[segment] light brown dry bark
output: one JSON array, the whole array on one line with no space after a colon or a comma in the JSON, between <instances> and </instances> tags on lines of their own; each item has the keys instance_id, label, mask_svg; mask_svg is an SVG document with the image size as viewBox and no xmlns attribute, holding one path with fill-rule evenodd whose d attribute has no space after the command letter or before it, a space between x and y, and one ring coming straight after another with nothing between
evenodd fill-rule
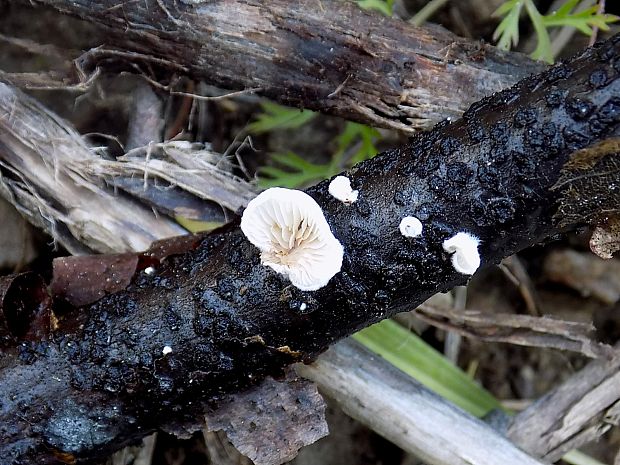
<instances>
[{"instance_id":1,"label":"light brown dry bark","mask_svg":"<svg viewBox=\"0 0 620 465\"><path fill-rule=\"evenodd\" d=\"M489 45L460 38L438 26L414 27L402 21L361 10L355 3L338 0L268 1L254 0L198 1L148 0L139 2L46 0L19 0L26 4L40 4L108 27L106 46L113 46L120 52L98 49L84 55L79 65L91 70L100 64L112 65L124 61L125 69L146 71L150 67L162 67L171 72L190 75L226 89L258 89L260 94L287 105L317 110L375 126L409 132L428 127L445 118L457 118L471 103L513 84L527 75L543 70L544 65L517 53L502 52Z\"/></svg>"}]
</instances>

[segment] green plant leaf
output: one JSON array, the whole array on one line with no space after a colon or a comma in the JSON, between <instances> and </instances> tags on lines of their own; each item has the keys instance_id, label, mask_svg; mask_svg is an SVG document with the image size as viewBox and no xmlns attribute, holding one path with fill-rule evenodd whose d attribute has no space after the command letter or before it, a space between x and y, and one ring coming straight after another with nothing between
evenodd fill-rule
<instances>
[{"instance_id":1,"label":"green plant leaf","mask_svg":"<svg viewBox=\"0 0 620 465\"><path fill-rule=\"evenodd\" d=\"M580 0L568 0L563 4L554 12L551 14L554 15L565 16L569 14L576 7Z\"/></svg>"},{"instance_id":2,"label":"green plant leaf","mask_svg":"<svg viewBox=\"0 0 620 465\"><path fill-rule=\"evenodd\" d=\"M552 64L554 60L551 46L551 41L549 36L542 16L537 9L532 0L525 0L525 6L531 21L532 21L537 37L537 47L531 55L534 59L544 60Z\"/></svg>"},{"instance_id":3,"label":"green plant leaf","mask_svg":"<svg viewBox=\"0 0 620 465\"><path fill-rule=\"evenodd\" d=\"M264 166L259 169L259 187L263 188L276 187L298 188L309 185L338 173L339 169L331 164L315 164L309 162L293 152L289 152L285 154L271 154L270 159L274 166Z\"/></svg>"},{"instance_id":4,"label":"green plant leaf","mask_svg":"<svg viewBox=\"0 0 620 465\"><path fill-rule=\"evenodd\" d=\"M264 112L257 114L257 120L247 126L248 131L252 133L257 134L279 129L295 129L307 123L317 115L316 113L308 110L302 110L286 107L264 100L261 104Z\"/></svg>"},{"instance_id":5,"label":"green plant leaf","mask_svg":"<svg viewBox=\"0 0 620 465\"><path fill-rule=\"evenodd\" d=\"M382 137L379 131L372 127L361 124L351 122L347 122L343 131L337 138L337 150L333 157L339 160L343 158L351 146L353 146L359 142L359 146L355 152L351 154L347 165L351 166L371 158L377 154L378 150L375 144Z\"/></svg>"},{"instance_id":6,"label":"green plant leaf","mask_svg":"<svg viewBox=\"0 0 620 465\"><path fill-rule=\"evenodd\" d=\"M292 152L270 154L270 165L261 167L259 171L259 187L263 188L276 187L301 188L330 177L355 164L373 157L378 151L375 143L381 139L381 133L375 129L358 123L347 122L343 131L336 139L336 150L333 154L329 163L323 164L312 163Z\"/></svg>"},{"instance_id":7,"label":"green plant leaf","mask_svg":"<svg viewBox=\"0 0 620 465\"><path fill-rule=\"evenodd\" d=\"M609 14L599 14L597 5L585 9L579 12L571 12L577 2L571 0L555 12L543 17L543 21L546 27L570 26L574 27L587 36L592 36L592 27L597 27L602 30L608 30L610 24L619 20L617 16ZM568 6L572 8L564 8Z\"/></svg>"},{"instance_id":8,"label":"green plant leaf","mask_svg":"<svg viewBox=\"0 0 620 465\"><path fill-rule=\"evenodd\" d=\"M192 233L211 231L223 225L223 223L217 222L201 221L183 217L178 215L174 218L180 225Z\"/></svg>"},{"instance_id":9,"label":"green plant leaf","mask_svg":"<svg viewBox=\"0 0 620 465\"><path fill-rule=\"evenodd\" d=\"M380 12L387 16L392 16L393 6L395 0L357 0L358 5L362 8L368 10L375 10Z\"/></svg>"},{"instance_id":10,"label":"green plant leaf","mask_svg":"<svg viewBox=\"0 0 620 465\"><path fill-rule=\"evenodd\" d=\"M550 38L547 30L552 27L562 27L566 26L573 27L587 36L592 36L594 26L602 30L608 30L610 24L619 20L618 16L607 14L599 14L597 5L590 6L580 11L574 11L578 6L580 0L567 0L554 12L547 15L541 15L532 0L508 0L495 11L494 16L504 17L494 32L493 39L497 41L497 46L502 49L507 50L517 45L519 40L519 20L523 7L525 6L528 16L534 27L537 40L536 50L530 55L536 59L540 59L553 63L553 57Z\"/></svg>"},{"instance_id":11,"label":"green plant leaf","mask_svg":"<svg viewBox=\"0 0 620 465\"><path fill-rule=\"evenodd\" d=\"M500 403L487 391L469 377L459 368L446 359L443 355L431 347L419 337L394 321L385 320L353 335L354 339L427 387L475 416L481 417L493 410L500 407Z\"/></svg>"},{"instance_id":12,"label":"green plant leaf","mask_svg":"<svg viewBox=\"0 0 620 465\"><path fill-rule=\"evenodd\" d=\"M519 0L511 0L501 5L494 13L493 16L505 16L494 32L493 39L497 41L497 47L504 50L508 50L512 47L515 47L519 41L519 22L523 1Z\"/></svg>"}]
</instances>

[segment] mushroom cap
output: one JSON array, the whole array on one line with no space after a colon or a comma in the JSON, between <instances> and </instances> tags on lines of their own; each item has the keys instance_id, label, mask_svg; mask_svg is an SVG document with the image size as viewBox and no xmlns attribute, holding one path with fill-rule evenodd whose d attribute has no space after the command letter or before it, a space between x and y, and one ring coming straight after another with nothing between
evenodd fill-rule
<instances>
[{"instance_id":1,"label":"mushroom cap","mask_svg":"<svg viewBox=\"0 0 620 465\"><path fill-rule=\"evenodd\" d=\"M352 189L350 179L344 176L340 175L334 178L330 183L328 188L328 192L334 197L344 203L350 204L355 202L358 198L358 191Z\"/></svg>"},{"instance_id":2,"label":"mushroom cap","mask_svg":"<svg viewBox=\"0 0 620 465\"><path fill-rule=\"evenodd\" d=\"M406 216L400 221L399 229L402 235L406 237L417 237L421 235L423 230L423 226L421 222L418 218L411 216Z\"/></svg>"},{"instance_id":3,"label":"mushroom cap","mask_svg":"<svg viewBox=\"0 0 620 465\"><path fill-rule=\"evenodd\" d=\"M460 232L443 242L443 249L449 253L453 253L451 260L455 270L463 274L472 275L480 267L481 261L478 249L480 241L477 237L465 232Z\"/></svg>"},{"instance_id":4,"label":"mushroom cap","mask_svg":"<svg viewBox=\"0 0 620 465\"><path fill-rule=\"evenodd\" d=\"M294 286L304 291L316 290L326 285L333 276L340 271L344 252L342 245L333 235L320 207L313 198L302 191L282 188L270 188L260 194L249 203L242 216L240 228L251 243L261 250L261 263L270 267L279 273L286 275Z\"/></svg>"}]
</instances>

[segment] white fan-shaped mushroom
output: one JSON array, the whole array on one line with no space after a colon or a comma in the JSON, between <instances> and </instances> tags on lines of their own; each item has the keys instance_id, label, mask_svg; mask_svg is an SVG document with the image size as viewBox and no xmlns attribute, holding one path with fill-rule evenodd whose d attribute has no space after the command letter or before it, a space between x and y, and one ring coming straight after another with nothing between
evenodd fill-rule
<instances>
[{"instance_id":1,"label":"white fan-shaped mushroom","mask_svg":"<svg viewBox=\"0 0 620 465\"><path fill-rule=\"evenodd\" d=\"M250 242L261 250L261 263L268 266L277 272L286 275L294 286L305 291L316 290L326 285L333 276L340 271L342 265L343 247L333 235L320 207L310 196L301 191L282 188L271 188L261 193L249 203L241 218L241 229Z\"/></svg>"},{"instance_id":2,"label":"white fan-shaped mushroom","mask_svg":"<svg viewBox=\"0 0 620 465\"><path fill-rule=\"evenodd\" d=\"M344 203L350 204L358 200L358 191L352 189L350 181L347 177L343 176L336 176L330 183L328 188L328 192L334 197Z\"/></svg>"},{"instance_id":3,"label":"white fan-shaped mushroom","mask_svg":"<svg viewBox=\"0 0 620 465\"><path fill-rule=\"evenodd\" d=\"M447 252L452 254L452 263L455 270L461 273L471 275L479 268L481 261L478 251L480 240L476 237L468 233L460 232L443 242L443 249Z\"/></svg>"},{"instance_id":4,"label":"white fan-shaped mushroom","mask_svg":"<svg viewBox=\"0 0 620 465\"><path fill-rule=\"evenodd\" d=\"M399 229L402 235L406 237L417 237L421 235L423 230L423 226L421 222L418 218L410 216L406 216L400 221Z\"/></svg>"}]
</instances>

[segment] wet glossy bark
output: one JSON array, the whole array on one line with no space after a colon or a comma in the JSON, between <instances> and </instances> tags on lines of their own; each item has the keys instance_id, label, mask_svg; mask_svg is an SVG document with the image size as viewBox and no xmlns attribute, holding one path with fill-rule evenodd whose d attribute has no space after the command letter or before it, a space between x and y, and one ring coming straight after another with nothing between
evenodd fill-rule
<instances>
[{"instance_id":1,"label":"wet glossy bark","mask_svg":"<svg viewBox=\"0 0 620 465\"><path fill-rule=\"evenodd\" d=\"M205 402L217 404L218 395L242 389L294 361L308 361L339 339L467 280L467 276L455 272L441 243L461 230L479 236L483 266L489 266L521 249L558 233L563 217L557 215L563 189L552 189L573 152L620 134L620 37L616 37L599 48L472 106L460 120L416 137L406 146L386 152L346 173L360 193L358 202L347 206L328 195L326 181L306 191L320 204L333 231L346 250L342 269L324 289L302 293L268 267L260 265L258 250L247 241L234 222L207 237L194 251L167 259L151 274L141 273L129 287L90 306L59 315L58 329L45 341L27 342L5 351L0 359L0 456L9 463L44 463L52 457L97 456L160 427L177 430L199 426ZM425 226L421 238L404 238L397 229L402 216L416 215ZM167 345L173 352L163 354Z\"/></svg>"}]
</instances>

